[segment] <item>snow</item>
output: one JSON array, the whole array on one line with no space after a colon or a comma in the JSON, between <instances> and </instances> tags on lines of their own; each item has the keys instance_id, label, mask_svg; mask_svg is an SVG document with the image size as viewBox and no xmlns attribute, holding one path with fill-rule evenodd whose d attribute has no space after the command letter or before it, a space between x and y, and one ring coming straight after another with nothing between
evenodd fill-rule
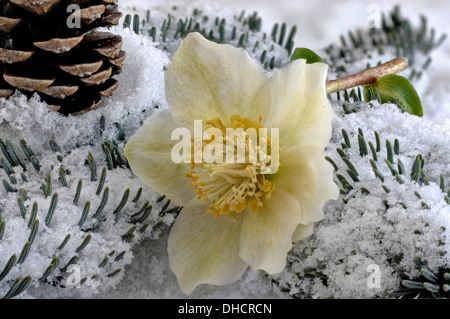
<instances>
[{"instance_id":1,"label":"snow","mask_svg":"<svg viewBox=\"0 0 450 319\"><path fill-rule=\"evenodd\" d=\"M167 200L144 185L123 165L111 170L106 168L106 179L101 192L96 195L103 167L109 166L102 146L105 139L122 150L125 142L151 114L167 107L164 92L164 69L179 44L179 39L162 43L160 34L154 43L148 35L137 35L132 30L119 27L109 30L123 37L123 47L127 54L122 73L118 77L120 88L97 109L82 115L64 117L52 111L35 96L28 100L18 92L7 100L0 99L0 136L3 142L10 141L21 155L20 140L24 139L39 159L41 170L35 171L29 162L25 170L19 166L14 166L15 184L1 171L0 176L18 191L10 193L0 186L0 215L5 221L5 232L0 243L0 271L13 254L19 256L30 234L29 217L34 201L38 206L39 230L25 263L15 266L0 284L0 296L4 295L16 277L32 276L33 282L20 298L105 298L184 298L168 265L166 245L174 213L160 214ZM348 114L343 111L342 102L332 102L336 115L333 124L333 137L327 149L327 155L335 161L341 174L352 184L353 189L325 207L325 220L317 224L313 236L295 245L288 257L288 266L281 274L272 276L250 270L236 283L224 286L202 285L188 298L288 298L292 295L319 298L362 298L385 297L384 291L399 289L400 279L389 260L395 255L402 255L401 264L411 278L419 276L413 260L417 256L426 259L431 270L448 267L448 257L442 257L438 252L448 250L449 209L439 185L442 173L448 188L450 176L447 153L450 145L450 108L448 94L450 87L450 45L448 41L433 53L433 63L416 87L421 95L425 113L424 119L401 113L396 106L363 103L356 105L357 112ZM337 41L347 30L367 26L369 1L293 1L280 0L275 7L272 1L249 1L173 2L168 5L166 1L120 0L120 7L126 13L139 12L143 17L146 9L151 9L151 19L160 26L173 4L178 6L177 13L189 15L197 6L212 16L225 17L229 21L243 9L248 13L258 11L264 22L262 31L269 34L273 23L286 21L288 28L296 23L299 31L295 39L296 46L305 46L322 53L325 46ZM450 12L450 4L446 1L429 1L426 6L420 1L399 1L405 15L417 23L419 11L425 14L438 34L448 32L446 12ZM374 131L378 132L382 142L376 165L385 178L383 182L375 176L369 161L371 154L360 157L357 136L360 128L366 140L375 144ZM399 158L406 169L401 184L393 177L384 161L386 157L386 139L393 145L395 138L400 142L400 155L394 157L396 167ZM353 147L344 151L359 172L359 182L353 182L346 171L347 167L336 151L343 144L342 128L348 132ZM74 255L79 257L75 267L64 273L57 270L44 284L38 280L56 255L60 261L58 268L63 268ZM134 216L147 201L154 207L147 219L137 223L133 241L125 241L120 237L133 226ZM425 160L424 170L430 185L422 185L410 179L411 167L420 153ZM261 38L260 34L250 34L247 49L256 61L273 43L262 41L256 49L252 50ZM289 58L285 50L274 43L272 54L277 57L277 67L286 64ZM369 271L374 265L379 271L381 281L378 288L368 285ZM49 225L45 223L53 193L58 193L57 207ZM109 198L104 210L97 218L91 218L99 206L106 187L109 191ZM87 279L80 288L63 288L74 276ZM117 215L113 214L128 187L130 191L126 205ZM27 196L22 196L27 216L21 217L17 199L25 188ZM328 276L327 285L318 277L305 276L309 268ZM88 217L82 227L77 226L88 200L90 204ZM96 176L92 181L87 155L92 154L96 168ZM84 183L77 205L72 204L80 178ZM389 0L376 2L382 11L390 11L393 5ZM67 170L67 187L62 185L59 174L60 168ZM92 241L80 252L75 252L89 233ZM48 174L51 180L52 190L48 196L43 195L42 184L48 187ZM56 249L69 233L71 238L63 250ZM365 66L365 61L349 65L355 72ZM61 147L57 153L50 148L49 140L53 140ZM135 202L131 201L142 186L142 196ZM113 260L124 250L126 254L118 261ZM104 131L100 130L100 119L106 122ZM106 256L108 260L105 267L98 266ZM214 19L209 19L207 27L214 27ZM145 231L139 232L146 222L150 223ZM374 55L371 64L375 64L380 56ZM361 187L369 190L371 194L363 194ZM120 136L119 126L123 128L125 137ZM107 277L120 268L118 275ZM175 203L170 203L169 209L177 207ZM228 42L236 45L237 39Z\"/></svg>"},{"instance_id":2,"label":"snow","mask_svg":"<svg viewBox=\"0 0 450 319\"><path fill-rule=\"evenodd\" d=\"M446 249L439 242L448 240L448 234L450 208L444 199L444 195L439 187L439 174L448 174L445 156L439 152L449 148L449 132L428 121L400 113L394 105L377 105L373 108L363 104L361 111L343 117L337 116L334 125L334 137L329 146L328 156L334 159L339 168L339 173L344 175L348 181L352 180L345 171L346 166L336 151L343 141L341 132L344 128L349 135L352 147L346 150L348 156L359 173L359 182L352 183L353 187L349 194L341 197L349 202L344 205L343 201L329 202L326 208L326 219L317 225L314 236L295 246L289 259L292 263L284 272L302 273L307 268L319 269L329 277L329 287L318 287L319 283L314 283L314 288L308 287L302 289L318 298L359 298L384 297L384 290L392 291L400 287L400 276L394 275L395 269L388 261L393 255L402 255L402 266L410 269L411 276L417 275L414 265L414 257L421 257L426 259L432 268L448 267L448 258L441 258L439 252ZM383 182L376 178L369 160L373 156L360 156L357 139L358 129L363 131L366 141L372 141L375 146L374 128L376 128L382 142L376 165L385 178ZM401 152L399 157L407 171L402 176L404 183L400 185L384 162L387 153L384 141L388 139L393 142L396 137L400 142ZM426 159L425 170L431 185L423 187L409 178L414 160L418 154L435 154ZM367 285L369 274L366 269L371 265L379 266L381 282L379 289L374 289ZM284 274L273 276L286 284ZM403 123L400 129L393 129L392 123ZM367 195L362 194L361 187L366 188L371 193ZM422 206L421 202L432 203L427 210ZM421 200L413 195L416 190L420 194ZM313 247L314 251L310 253L302 252ZM382 185L391 191L387 194ZM420 125L421 132L414 129ZM396 155L393 162L399 162ZM389 208L382 201L387 200ZM389 121L384 120L389 116Z\"/></svg>"}]
</instances>

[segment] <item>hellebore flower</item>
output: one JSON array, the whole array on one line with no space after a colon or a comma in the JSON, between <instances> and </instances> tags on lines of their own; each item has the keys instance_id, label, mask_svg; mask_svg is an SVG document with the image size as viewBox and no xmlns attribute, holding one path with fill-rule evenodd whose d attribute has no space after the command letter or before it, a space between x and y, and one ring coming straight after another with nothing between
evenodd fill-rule
<instances>
[{"instance_id":1,"label":"hellebore flower","mask_svg":"<svg viewBox=\"0 0 450 319\"><path fill-rule=\"evenodd\" d=\"M184 207L171 228L168 245L169 263L183 292L189 294L201 283L221 285L231 283L239 279L249 266L255 270L261 269L270 274L279 273L285 268L287 254L293 243L312 235L314 223L324 218L322 209L326 201L338 198L338 189L333 180L333 168L324 158L324 150L331 136L333 111L326 94L327 65L322 63L306 64L304 60L296 60L268 77L262 67L253 61L246 51L227 44L216 44L205 39L198 33L191 33L183 41L168 66L165 75L165 90L169 108L151 115L126 145L125 154L133 171L145 184ZM210 147L225 144L226 137L222 140L217 138L197 143L194 137L187 148L190 162L173 161L172 150L178 144L171 134L182 126L195 137L195 121L201 121L209 128L223 133L228 128L278 129L279 139L268 137L264 140L271 154L279 153L279 167L263 174L265 164L248 162L194 163L198 144L201 152ZM253 144L246 147L244 155L252 148Z\"/></svg>"}]
</instances>

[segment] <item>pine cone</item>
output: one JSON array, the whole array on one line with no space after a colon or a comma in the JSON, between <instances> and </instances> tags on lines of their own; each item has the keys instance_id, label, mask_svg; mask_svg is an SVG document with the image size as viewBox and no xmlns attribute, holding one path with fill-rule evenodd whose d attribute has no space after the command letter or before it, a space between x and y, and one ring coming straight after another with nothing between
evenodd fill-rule
<instances>
[{"instance_id":1,"label":"pine cone","mask_svg":"<svg viewBox=\"0 0 450 319\"><path fill-rule=\"evenodd\" d=\"M122 63L125 58L125 52L121 50L122 37L106 32L98 32L95 28L117 25L122 14L115 9L115 0L0 0L0 73L0 97L9 97L17 89L29 96L37 92L43 101L47 102L50 108L63 114L80 114L96 108L101 102L104 96L110 96L118 86L118 81L111 77L121 72Z\"/></svg>"}]
</instances>

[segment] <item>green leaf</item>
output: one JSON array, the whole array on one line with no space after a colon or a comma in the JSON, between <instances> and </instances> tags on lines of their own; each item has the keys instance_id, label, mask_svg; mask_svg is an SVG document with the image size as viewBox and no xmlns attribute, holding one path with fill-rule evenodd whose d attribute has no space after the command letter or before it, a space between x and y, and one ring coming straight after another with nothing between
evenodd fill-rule
<instances>
[{"instance_id":1,"label":"green leaf","mask_svg":"<svg viewBox=\"0 0 450 319\"><path fill-rule=\"evenodd\" d=\"M401 76L395 75L387 75L380 78L373 84L364 86L364 99L367 101L378 94L381 103L393 103L398 105L403 110L413 115L421 117L423 116L423 110L420 98L417 93L413 85L409 81L409 80Z\"/></svg>"},{"instance_id":2,"label":"green leaf","mask_svg":"<svg viewBox=\"0 0 450 319\"><path fill-rule=\"evenodd\" d=\"M300 59L305 59L307 64L312 64L318 62L323 62L322 58L314 52L312 50L305 48L296 48L293 53L291 57L291 61L297 60Z\"/></svg>"}]
</instances>

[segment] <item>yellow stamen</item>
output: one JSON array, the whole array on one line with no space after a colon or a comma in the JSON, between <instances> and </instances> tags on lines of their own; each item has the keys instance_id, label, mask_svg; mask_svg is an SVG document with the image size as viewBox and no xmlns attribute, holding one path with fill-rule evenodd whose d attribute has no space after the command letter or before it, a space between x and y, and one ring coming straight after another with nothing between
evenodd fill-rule
<instances>
[{"instance_id":1,"label":"yellow stamen","mask_svg":"<svg viewBox=\"0 0 450 319\"><path fill-rule=\"evenodd\" d=\"M269 198L276 185L265 177L267 175L261 174L261 170L266 165L262 163L253 163L249 161L249 149L259 150L256 141L252 141L244 135L233 136L234 143L238 139L243 139L245 151L245 161L240 163L237 159L237 143L235 143L234 161L227 161L224 163L191 163L191 171L185 175L191 179L190 185L196 190L197 198L202 198L209 203L207 213L214 213L218 219L221 215L228 215L243 212L248 206L254 214L263 206L263 201ZM238 115L233 115L230 120L230 128L235 129L241 128L246 131L249 128L254 128L258 132L259 128L264 128L261 122L263 117L259 116L259 122L255 122L248 118L243 118ZM226 135L226 126L220 118L216 118L206 122L208 127L220 129L224 134L223 144L225 145L228 137ZM203 141L203 149L214 141ZM267 138L269 146L271 138Z\"/></svg>"}]
</instances>

